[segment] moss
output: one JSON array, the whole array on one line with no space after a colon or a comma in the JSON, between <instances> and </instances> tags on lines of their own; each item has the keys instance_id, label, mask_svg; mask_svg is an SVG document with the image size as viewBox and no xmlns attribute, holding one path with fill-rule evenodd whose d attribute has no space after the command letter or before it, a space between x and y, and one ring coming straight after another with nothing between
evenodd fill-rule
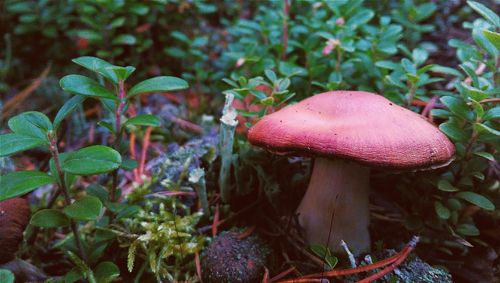
<instances>
[{"instance_id":1,"label":"moss","mask_svg":"<svg viewBox=\"0 0 500 283\"><path fill-rule=\"evenodd\" d=\"M212 283L222 283L226 282L237 283L260 282L264 275L264 269L269 252L260 239L256 236L251 236L240 240L237 233L233 232L224 232L217 236L206 250L202 262L202 274L204 282Z\"/></svg>"}]
</instances>

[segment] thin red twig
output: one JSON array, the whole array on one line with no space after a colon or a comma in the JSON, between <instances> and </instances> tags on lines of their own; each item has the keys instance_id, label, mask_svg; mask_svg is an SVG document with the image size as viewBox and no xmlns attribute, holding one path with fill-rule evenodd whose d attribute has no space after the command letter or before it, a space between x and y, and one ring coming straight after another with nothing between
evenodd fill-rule
<instances>
[{"instance_id":1,"label":"thin red twig","mask_svg":"<svg viewBox=\"0 0 500 283\"><path fill-rule=\"evenodd\" d=\"M245 230L245 231L238 235L238 239L240 239L240 240L245 238L251 235L254 231L256 227L255 225L254 225L250 227Z\"/></svg>"},{"instance_id":2,"label":"thin red twig","mask_svg":"<svg viewBox=\"0 0 500 283\"><path fill-rule=\"evenodd\" d=\"M398 259L387 267L379 272L368 277L358 282L359 283L369 283L381 278L393 270L404 261L415 247L419 240L419 238L418 237L414 237L407 246L404 251Z\"/></svg>"},{"instance_id":3,"label":"thin red twig","mask_svg":"<svg viewBox=\"0 0 500 283\"><path fill-rule=\"evenodd\" d=\"M203 283L202 277L201 266L201 262L200 257L198 252L195 252L195 257L196 271L199 279L201 283Z\"/></svg>"},{"instance_id":4,"label":"thin red twig","mask_svg":"<svg viewBox=\"0 0 500 283\"><path fill-rule=\"evenodd\" d=\"M389 267L380 272L385 272L385 270L392 267L393 268L389 270L384 274L380 277L391 271L402 262L404 261L409 254L415 247L419 239L419 238L415 236L412 239L403 250L395 255L388 258L372 264L349 269L335 270L324 272L307 275L299 278L282 281L279 282L283 283L304 282L316 282L314 281L295 281L298 280L313 280L314 277L334 277L355 274L368 271L386 266L390 264ZM363 283L372 282L370 281L364 281ZM367 277L369 278L373 276Z\"/></svg>"},{"instance_id":5,"label":"thin red twig","mask_svg":"<svg viewBox=\"0 0 500 283\"><path fill-rule=\"evenodd\" d=\"M138 172L140 177L144 172L147 151L149 147L150 142L150 138L152 129L152 127L147 127L146 131L145 132L144 139L142 147L140 161L139 172Z\"/></svg>"},{"instance_id":6,"label":"thin red twig","mask_svg":"<svg viewBox=\"0 0 500 283\"><path fill-rule=\"evenodd\" d=\"M270 283L275 282L283 278L289 274L295 271L297 271L296 270L295 266L293 266L288 269L278 274L272 278L270 279Z\"/></svg>"},{"instance_id":7,"label":"thin red twig","mask_svg":"<svg viewBox=\"0 0 500 283\"><path fill-rule=\"evenodd\" d=\"M212 227L212 235L214 238L217 234L217 233L219 222L220 213L219 208L219 204L217 204L215 210L215 212Z\"/></svg>"}]
</instances>

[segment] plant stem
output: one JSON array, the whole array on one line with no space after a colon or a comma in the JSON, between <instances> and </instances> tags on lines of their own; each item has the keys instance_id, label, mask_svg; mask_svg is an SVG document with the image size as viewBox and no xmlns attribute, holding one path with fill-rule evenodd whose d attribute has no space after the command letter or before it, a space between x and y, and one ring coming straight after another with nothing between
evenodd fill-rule
<instances>
[{"instance_id":1,"label":"plant stem","mask_svg":"<svg viewBox=\"0 0 500 283\"><path fill-rule=\"evenodd\" d=\"M125 103L126 92L125 91L125 85L122 79L119 83L119 90L118 95L120 100L118 105L115 111L115 128L116 136L115 140L113 144L113 148L119 152L119 147L121 139L122 132L121 117ZM112 186L109 192L109 198L110 202L115 202L116 189L118 184L118 168L112 172Z\"/></svg>"},{"instance_id":2,"label":"plant stem","mask_svg":"<svg viewBox=\"0 0 500 283\"><path fill-rule=\"evenodd\" d=\"M71 204L71 200L68 189L66 185L63 171L60 162L59 153L57 145L57 140L55 136L49 133L50 143L50 150L51 154L54 159L54 161L59 178L58 187L59 185L59 191L63 194L65 202L65 206L69 206ZM74 235L75 243L80 257L86 262L86 256L82 245L77 223L72 219L70 219L70 226L72 231Z\"/></svg>"},{"instance_id":3,"label":"plant stem","mask_svg":"<svg viewBox=\"0 0 500 283\"><path fill-rule=\"evenodd\" d=\"M410 83L409 82L410 86L409 91L407 95L407 108L409 108L411 106L413 99L414 96L417 89L417 88L416 84Z\"/></svg>"}]
</instances>

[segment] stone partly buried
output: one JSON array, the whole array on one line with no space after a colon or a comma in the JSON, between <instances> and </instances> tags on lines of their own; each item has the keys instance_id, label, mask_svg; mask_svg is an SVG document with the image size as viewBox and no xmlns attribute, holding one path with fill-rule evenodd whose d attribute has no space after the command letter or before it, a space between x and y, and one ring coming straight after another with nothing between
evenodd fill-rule
<instances>
[{"instance_id":1,"label":"stone partly buried","mask_svg":"<svg viewBox=\"0 0 500 283\"><path fill-rule=\"evenodd\" d=\"M265 117L254 125L249 131L248 138L251 143L274 153L315 157L314 167L307 191L297 210L300 225L304 229L306 238L311 243L326 244L334 251L340 251L340 241L345 240L354 253L358 254L370 248L368 199L369 193L369 174L372 167L397 171L427 170L446 166L452 161L455 150L454 146L441 131L418 114L394 104L380 95L358 91L333 91L315 95L296 104L291 105Z\"/></svg>"}]
</instances>

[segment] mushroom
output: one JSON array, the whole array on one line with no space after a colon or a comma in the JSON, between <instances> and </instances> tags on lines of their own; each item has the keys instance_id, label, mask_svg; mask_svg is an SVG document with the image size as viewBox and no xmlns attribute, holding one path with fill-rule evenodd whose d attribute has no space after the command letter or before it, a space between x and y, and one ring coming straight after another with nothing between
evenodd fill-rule
<instances>
[{"instance_id":1,"label":"mushroom","mask_svg":"<svg viewBox=\"0 0 500 283\"><path fill-rule=\"evenodd\" d=\"M13 260L20 244L23 238L23 232L29 221L30 217L30 209L27 200L22 198L13 198L0 202L0 265Z\"/></svg>"},{"instance_id":2,"label":"mushroom","mask_svg":"<svg viewBox=\"0 0 500 283\"><path fill-rule=\"evenodd\" d=\"M306 241L328 245L333 251L340 251L340 241L345 240L354 253L359 254L370 249L369 222L369 180L370 168L374 167L396 171L410 171L432 169L448 165L453 159L455 148L448 138L433 125L418 114L394 104L382 96L364 91L332 91L315 95L293 105L288 106L263 118L249 130L248 137L250 143L278 154L290 154L315 157L314 166L307 191L297 210L299 223L304 230Z\"/></svg>"}]
</instances>

